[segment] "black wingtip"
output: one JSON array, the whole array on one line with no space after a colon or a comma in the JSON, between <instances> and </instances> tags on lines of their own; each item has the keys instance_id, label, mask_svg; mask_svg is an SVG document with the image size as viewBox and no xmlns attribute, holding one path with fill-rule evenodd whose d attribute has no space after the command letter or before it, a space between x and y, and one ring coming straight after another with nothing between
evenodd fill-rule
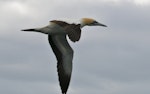
<instances>
[{"instance_id":1,"label":"black wingtip","mask_svg":"<svg viewBox=\"0 0 150 94\"><path fill-rule=\"evenodd\" d=\"M22 29L24 30L20 30L23 31L35 31L35 29Z\"/></svg>"}]
</instances>

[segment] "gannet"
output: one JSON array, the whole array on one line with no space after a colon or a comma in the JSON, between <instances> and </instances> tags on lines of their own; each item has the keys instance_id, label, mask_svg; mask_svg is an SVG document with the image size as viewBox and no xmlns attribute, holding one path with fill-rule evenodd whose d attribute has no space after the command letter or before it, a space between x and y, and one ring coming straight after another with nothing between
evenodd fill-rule
<instances>
[{"instance_id":1,"label":"gannet","mask_svg":"<svg viewBox=\"0 0 150 94\"><path fill-rule=\"evenodd\" d=\"M21 31L30 31L43 33L48 35L49 44L50 44L53 51L56 57L57 61L57 70L58 74L59 82L61 88L62 94L66 94L68 89L71 77L72 72L72 68L73 54L74 53L73 50L69 44L66 38L67 35L71 41L74 42L79 41L81 34L81 28L83 28L85 26L101 26L108 27L105 25L100 23L93 19L89 18L82 18L79 23L71 23L61 20L54 20L50 21L50 24L44 27L41 28L25 29Z\"/></svg>"}]
</instances>

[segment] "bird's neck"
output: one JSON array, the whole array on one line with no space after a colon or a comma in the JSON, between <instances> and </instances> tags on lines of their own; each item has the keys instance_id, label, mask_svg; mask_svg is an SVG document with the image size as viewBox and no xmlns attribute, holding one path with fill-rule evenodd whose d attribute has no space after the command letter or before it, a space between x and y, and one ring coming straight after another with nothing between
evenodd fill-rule
<instances>
[{"instance_id":1,"label":"bird's neck","mask_svg":"<svg viewBox=\"0 0 150 94\"><path fill-rule=\"evenodd\" d=\"M82 28L87 25L81 21L80 23L80 27Z\"/></svg>"},{"instance_id":2,"label":"bird's neck","mask_svg":"<svg viewBox=\"0 0 150 94\"><path fill-rule=\"evenodd\" d=\"M87 26L87 24L85 20L83 19L82 20L81 18L80 23L82 29L84 26Z\"/></svg>"}]
</instances>

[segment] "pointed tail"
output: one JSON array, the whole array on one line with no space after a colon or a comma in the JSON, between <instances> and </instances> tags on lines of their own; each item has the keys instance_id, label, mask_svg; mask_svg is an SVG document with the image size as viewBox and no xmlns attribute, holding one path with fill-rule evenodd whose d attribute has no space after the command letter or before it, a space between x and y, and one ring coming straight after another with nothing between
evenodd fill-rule
<instances>
[{"instance_id":1,"label":"pointed tail","mask_svg":"<svg viewBox=\"0 0 150 94\"><path fill-rule=\"evenodd\" d=\"M37 31L34 29L22 29L24 30L20 30L23 31Z\"/></svg>"}]
</instances>

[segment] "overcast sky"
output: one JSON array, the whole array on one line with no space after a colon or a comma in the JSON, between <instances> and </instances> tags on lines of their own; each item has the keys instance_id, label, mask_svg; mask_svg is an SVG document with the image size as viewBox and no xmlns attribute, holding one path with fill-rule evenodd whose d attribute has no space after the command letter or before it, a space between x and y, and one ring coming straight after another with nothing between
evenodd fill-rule
<instances>
[{"instance_id":1,"label":"overcast sky","mask_svg":"<svg viewBox=\"0 0 150 94\"><path fill-rule=\"evenodd\" d=\"M82 29L82 36L79 42L73 43L69 41L71 45L74 50L73 71L71 82L68 90L68 94L150 94L150 0L0 0L0 94L61 94L60 88L59 86L56 65L56 60L54 55L50 47L47 39L47 35L42 34L38 33L32 33L20 31L22 29L44 26L48 24L50 20L62 18L75 19L79 19L83 17L88 17L93 18L102 23L107 25L107 28L103 27L86 27Z\"/></svg>"}]
</instances>

